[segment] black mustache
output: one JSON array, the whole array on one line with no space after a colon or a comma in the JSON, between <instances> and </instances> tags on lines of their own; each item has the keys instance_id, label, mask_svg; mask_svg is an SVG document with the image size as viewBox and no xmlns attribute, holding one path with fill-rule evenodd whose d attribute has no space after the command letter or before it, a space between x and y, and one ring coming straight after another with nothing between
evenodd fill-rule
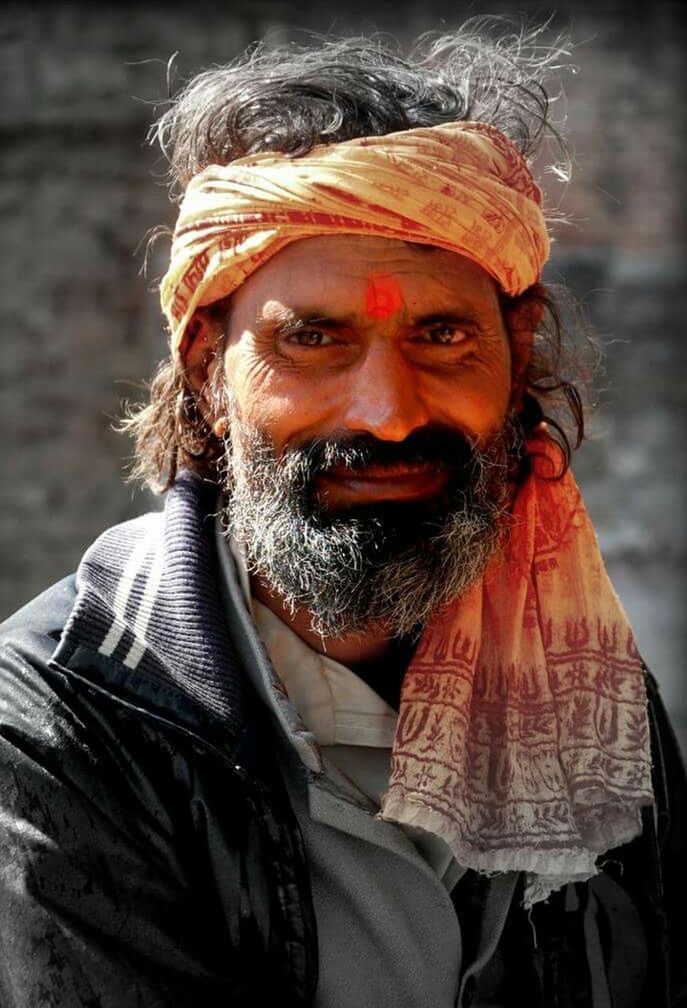
<instances>
[{"instance_id":1,"label":"black mustache","mask_svg":"<svg viewBox=\"0 0 687 1008\"><path fill-rule=\"evenodd\" d=\"M302 454L301 460L303 475L309 479L334 467L344 465L352 470L399 465L411 466L440 464L448 468L458 470L468 467L474 460L473 444L461 433L443 428L423 428L413 432L402 442L382 441L370 434L364 434L340 437L323 436L298 449Z\"/></svg>"}]
</instances>

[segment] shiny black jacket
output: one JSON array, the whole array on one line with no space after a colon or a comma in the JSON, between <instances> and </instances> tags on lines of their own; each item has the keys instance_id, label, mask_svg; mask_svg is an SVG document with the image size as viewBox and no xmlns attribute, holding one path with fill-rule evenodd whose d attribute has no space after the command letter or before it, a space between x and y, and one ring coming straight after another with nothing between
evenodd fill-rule
<instances>
[{"instance_id":1,"label":"shiny black jacket","mask_svg":"<svg viewBox=\"0 0 687 1008\"><path fill-rule=\"evenodd\" d=\"M184 475L169 494L164 515L150 515L107 532L85 556L76 578L68 577L15 615L0 629L0 1008L207 1008L279 1003L286 1006L311 1004L317 986L317 939L305 852L280 773L284 755L276 729L251 691L242 667L248 653L220 598L209 515L215 498L196 477ZM570 886L533 908L530 920L514 899L499 953L507 980L503 1003L534 1008L595 1008L594 973L602 965L615 1008L674 1008L687 1002L687 932L685 926L687 823L687 785L680 755L653 677L647 673L656 808L645 809L643 835L605 856L604 870L593 883ZM457 913L478 928L482 878L468 871L456 891ZM602 956L589 954L584 924L593 898Z\"/></svg>"}]
</instances>

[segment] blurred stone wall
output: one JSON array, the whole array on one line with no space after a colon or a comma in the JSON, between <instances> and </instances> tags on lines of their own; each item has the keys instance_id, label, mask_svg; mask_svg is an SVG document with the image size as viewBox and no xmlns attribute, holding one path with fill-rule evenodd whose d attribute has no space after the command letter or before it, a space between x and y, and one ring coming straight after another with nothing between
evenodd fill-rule
<instances>
[{"instance_id":1,"label":"blurred stone wall","mask_svg":"<svg viewBox=\"0 0 687 1008\"><path fill-rule=\"evenodd\" d=\"M0 56L4 70L4 99L0 105L0 196L5 227L1 278L3 337L0 420L4 440L0 484L0 618L74 568L83 550L102 529L159 503L121 482L128 445L110 429L122 398L139 398L141 385L165 351L153 281L164 269L164 247L153 253L148 280L140 276L143 238L152 226L175 221L162 181L163 163L144 141L155 101L164 98L166 63L176 51L175 79L231 57L269 31L286 40L299 28L367 32L375 26L406 40L429 28L449 28L474 13L511 13L510 5L445 2L272 2L119 4L105 3L4 4L0 17ZM613 578L635 626L641 649L659 680L683 741L687 738L684 605L685 537L684 531L685 297L683 286L684 27L678 3L599 2L542 5L524 2L516 10L572 32L578 75L565 77L568 128L577 155L573 180L565 191L544 175L549 198L562 204L574 223L559 230L547 278L566 282L581 296L608 349L594 438L579 451L575 465Z\"/></svg>"}]
</instances>

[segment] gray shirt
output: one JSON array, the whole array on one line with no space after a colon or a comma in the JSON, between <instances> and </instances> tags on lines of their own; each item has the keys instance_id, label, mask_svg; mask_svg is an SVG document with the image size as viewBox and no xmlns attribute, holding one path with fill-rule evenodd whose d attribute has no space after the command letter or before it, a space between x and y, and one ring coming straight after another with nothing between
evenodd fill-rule
<instances>
[{"instance_id":1,"label":"gray shirt","mask_svg":"<svg viewBox=\"0 0 687 1008\"><path fill-rule=\"evenodd\" d=\"M464 870L452 858L440 855L436 837L412 835L399 825L376 818L379 807L375 792L383 785L388 759L382 747L370 749L361 759L360 746L349 746L353 752L334 752L349 747L321 746L296 709L276 671L240 583L241 571L218 527L217 542L224 596L229 596L244 625L243 658L254 687L273 715L283 743L280 750L285 780L307 851L318 932L320 977L315 1005L322 1008L454 1008L472 975L477 975L493 956L503 928L517 880L515 871L493 878L488 886L476 957L472 963L464 963L459 921L449 892Z\"/></svg>"}]
</instances>

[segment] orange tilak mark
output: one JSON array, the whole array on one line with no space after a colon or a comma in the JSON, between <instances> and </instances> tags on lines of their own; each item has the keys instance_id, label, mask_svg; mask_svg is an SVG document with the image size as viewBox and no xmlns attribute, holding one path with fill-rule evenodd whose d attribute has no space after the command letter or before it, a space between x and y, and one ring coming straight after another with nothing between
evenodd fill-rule
<instances>
[{"instance_id":1,"label":"orange tilak mark","mask_svg":"<svg viewBox=\"0 0 687 1008\"><path fill-rule=\"evenodd\" d=\"M367 316L374 319L385 319L392 315L399 310L402 304L402 296L398 282L390 276L382 275L371 275L368 280L365 298L365 308Z\"/></svg>"}]
</instances>

